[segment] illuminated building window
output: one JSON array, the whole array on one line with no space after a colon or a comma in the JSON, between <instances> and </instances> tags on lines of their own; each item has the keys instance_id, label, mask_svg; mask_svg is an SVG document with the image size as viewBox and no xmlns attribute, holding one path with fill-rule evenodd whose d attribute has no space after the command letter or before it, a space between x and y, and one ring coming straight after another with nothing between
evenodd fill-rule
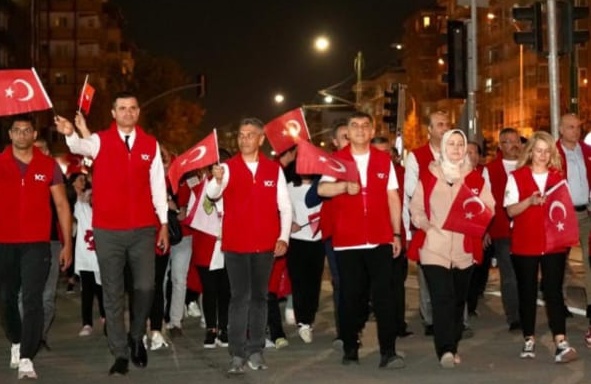
<instances>
[{"instance_id":1,"label":"illuminated building window","mask_svg":"<svg viewBox=\"0 0 591 384\"><path fill-rule=\"evenodd\" d=\"M428 29L431 25L431 17L429 16L424 16L423 19L423 27L424 29Z\"/></svg>"},{"instance_id":2,"label":"illuminated building window","mask_svg":"<svg viewBox=\"0 0 591 384\"><path fill-rule=\"evenodd\" d=\"M493 82L492 78L487 78L485 81L485 91L486 93L490 93L492 92Z\"/></svg>"}]
</instances>

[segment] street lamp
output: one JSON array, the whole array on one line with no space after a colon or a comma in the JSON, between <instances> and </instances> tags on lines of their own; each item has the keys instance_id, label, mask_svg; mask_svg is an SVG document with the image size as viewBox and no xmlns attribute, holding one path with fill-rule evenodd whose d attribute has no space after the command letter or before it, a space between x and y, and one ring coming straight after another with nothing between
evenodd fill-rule
<instances>
[{"instance_id":1,"label":"street lamp","mask_svg":"<svg viewBox=\"0 0 591 384\"><path fill-rule=\"evenodd\" d=\"M334 98L330 95L326 95L323 100L327 104L332 104L334 100Z\"/></svg>"},{"instance_id":2,"label":"street lamp","mask_svg":"<svg viewBox=\"0 0 591 384\"><path fill-rule=\"evenodd\" d=\"M274 96L274 102L277 104L282 104L285 100L285 98L283 94L279 93Z\"/></svg>"},{"instance_id":3,"label":"street lamp","mask_svg":"<svg viewBox=\"0 0 591 384\"><path fill-rule=\"evenodd\" d=\"M320 36L316 38L314 42L314 46L315 50L321 52L325 52L330 46L330 42L328 38L324 36Z\"/></svg>"}]
</instances>

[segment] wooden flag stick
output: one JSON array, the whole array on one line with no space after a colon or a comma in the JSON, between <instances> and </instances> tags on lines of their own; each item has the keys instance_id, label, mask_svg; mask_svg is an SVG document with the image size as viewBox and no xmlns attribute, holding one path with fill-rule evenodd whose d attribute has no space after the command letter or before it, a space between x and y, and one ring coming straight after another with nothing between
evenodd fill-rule
<instances>
[{"instance_id":1,"label":"wooden flag stick","mask_svg":"<svg viewBox=\"0 0 591 384\"><path fill-rule=\"evenodd\" d=\"M84 93L84 91L88 82L89 76L88 72L85 77L84 83L82 88L80 96L78 102L78 108L77 113L79 114L81 111L81 107L83 99Z\"/></svg>"}]
</instances>

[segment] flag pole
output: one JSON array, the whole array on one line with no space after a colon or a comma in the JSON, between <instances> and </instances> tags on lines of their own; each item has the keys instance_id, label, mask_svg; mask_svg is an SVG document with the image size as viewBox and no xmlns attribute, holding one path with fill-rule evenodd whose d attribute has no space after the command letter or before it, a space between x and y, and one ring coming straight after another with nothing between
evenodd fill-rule
<instances>
[{"instance_id":1,"label":"flag pole","mask_svg":"<svg viewBox=\"0 0 591 384\"><path fill-rule=\"evenodd\" d=\"M34 67L31 68L31 69L40 87L46 100L51 107L51 109L54 115L54 118L58 116L52 102L47 93L36 71Z\"/></svg>"},{"instance_id":2,"label":"flag pole","mask_svg":"<svg viewBox=\"0 0 591 384\"><path fill-rule=\"evenodd\" d=\"M311 138L311 136L308 127L307 121L306 121L304 112L303 108L300 107L299 109L301 114L302 120L304 121L306 130L308 135L309 140L312 141Z\"/></svg>"},{"instance_id":3,"label":"flag pole","mask_svg":"<svg viewBox=\"0 0 591 384\"><path fill-rule=\"evenodd\" d=\"M84 91L88 82L89 76L88 72L85 77L84 83L82 89L81 88L81 93L78 102L78 108L77 113L79 114L81 111L81 107L83 99L84 93Z\"/></svg>"},{"instance_id":4,"label":"flag pole","mask_svg":"<svg viewBox=\"0 0 591 384\"><path fill-rule=\"evenodd\" d=\"M220 165L220 163L219 148L218 143L217 128L214 128L213 130L215 141L216 150L217 154L217 165Z\"/></svg>"}]
</instances>

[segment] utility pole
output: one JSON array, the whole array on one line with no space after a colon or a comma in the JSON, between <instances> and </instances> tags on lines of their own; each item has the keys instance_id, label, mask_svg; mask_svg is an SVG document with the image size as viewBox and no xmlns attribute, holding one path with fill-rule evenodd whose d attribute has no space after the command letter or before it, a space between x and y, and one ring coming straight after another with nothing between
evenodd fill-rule
<instances>
[{"instance_id":1,"label":"utility pole","mask_svg":"<svg viewBox=\"0 0 591 384\"><path fill-rule=\"evenodd\" d=\"M364 65L364 61L363 56L361 51L358 52L354 61L354 69L356 73L356 85L355 87L356 101L355 105L357 109L359 109L361 100L362 88L362 73Z\"/></svg>"},{"instance_id":2,"label":"utility pole","mask_svg":"<svg viewBox=\"0 0 591 384\"><path fill-rule=\"evenodd\" d=\"M471 0L470 9L471 7L471 19L467 26L468 28L468 76L467 83L468 87L467 104L468 130L468 139L473 141L478 140L480 135L478 134L476 110L476 92L478 88L477 77L478 60L477 59L477 7L476 0Z\"/></svg>"},{"instance_id":3,"label":"utility pole","mask_svg":"<svg viewBox=\"0 0 591 384\"><path fill-rule=\"evenodd\" d=\"M556 13L556 0L547 0L548 40L549 49L548 60L549 82L550 115L551 121L551 134L558 140L559 133L558 131L560 115L559 106L559 80L558 61Z\"/></svg>"}]
</instances>

